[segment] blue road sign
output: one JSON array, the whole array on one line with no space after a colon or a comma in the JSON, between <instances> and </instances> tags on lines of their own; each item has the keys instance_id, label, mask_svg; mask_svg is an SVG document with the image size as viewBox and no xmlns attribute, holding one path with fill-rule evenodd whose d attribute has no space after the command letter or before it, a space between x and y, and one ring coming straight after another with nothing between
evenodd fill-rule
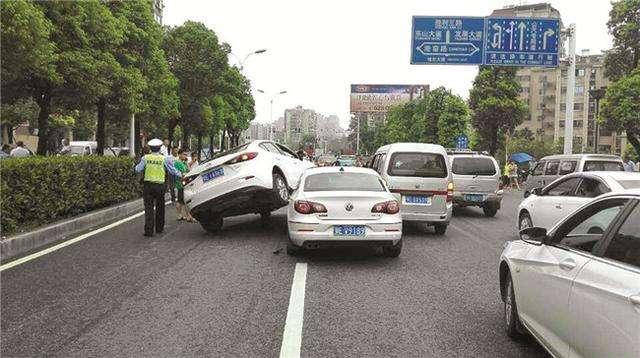
<instances>
[{"instance_id":1,"label":"blue road sign","mask_svg":"<svg viewBox=\"0 0 640 358\"><path fill-rule=\"evenodd\" d=\"M522 66L539 66L558 67L558 52L560 31L558 19L520 18L496 18L488 17L486 25L486 38L484 50L484 64L489 65Z\"/></svg>"},{"instance_id":2,"label":"blue road sign","mask_svg":"<svg viewBox=\"0 0 640 358\"><path fill-rule=\"evenodd\" d=\"M481 17L423 17L413 16L411 64L464 64L469 65L482 64L485 20Z\"/></svg>"},{"instance_id":3,"label":"blue road sign","mask_svg":"<svg viewBox=\"0 0 640 358\"><path fill-rule=\"evenodd\" d=\"M465 135L458 135L460 136L456 137L456 149L467 149L468 147L468 137Z\"/></svg>"}]
</instances>

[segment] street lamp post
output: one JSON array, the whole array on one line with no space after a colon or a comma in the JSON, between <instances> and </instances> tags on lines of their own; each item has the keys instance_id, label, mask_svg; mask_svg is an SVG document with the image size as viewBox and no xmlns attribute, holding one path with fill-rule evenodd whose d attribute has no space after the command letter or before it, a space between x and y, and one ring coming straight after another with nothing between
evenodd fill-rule
<instances>
[{"instance_id":1,"label":"street lamp post","mask_svg":"<svg viewBox=\"0 0 640 358\"><path fill-rule=\"evenodd\" d=\"M286 94L288 92L285 90L283 90L279 92L270 96L270 113L269 134L269 140L273 140L273 103L275 98L280 95ZM261 93L266 95L266 92L260 89L256 90Z\"/></svg>"},{"instance_id":2,"label":"street lamp post","mask_svg":"<svg viewBox=\"0 0 640 358\"><path fill-rule=\"evenodd\" d=\"M239 64L240 65L239 70L242 71L243 71L244 67L244 63L246 62L249 57L255 54L261 54L266 52L268 50L264 49L260 49L255 51L254 51L247 54L242 60L235 54L231 52L230 53L231 55L235 57Z\"/></svg>"},{"instance_id":3,"label":"street lamp post","mask_svg":"<svg viewBox=\"0 0 640 358\"><path fill-rule=\"evenodd\" d=\"M599 104L600 100L604 97L606 91L606 87L602 87L599 89L595 89L589 90L589 96L595 100L595 108L594 125L595 123L594 132L594 151L597 155L598 151L599 131L598 117L599 113Z\"/></svg>"}]
</instances>

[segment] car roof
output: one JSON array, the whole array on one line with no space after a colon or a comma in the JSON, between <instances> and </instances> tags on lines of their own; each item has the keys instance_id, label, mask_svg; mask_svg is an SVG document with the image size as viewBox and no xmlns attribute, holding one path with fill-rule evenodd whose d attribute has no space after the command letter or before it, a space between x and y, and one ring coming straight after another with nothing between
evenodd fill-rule
<instances>
[{"instance_id":1,"label":"car roof","mask_svg":"<svg viewBox=\"0 0 640 358\"><path fill-rule=\"evenodd\" d=\"M339 172L352 173L363 173L375 175L378 175L377 172L369 168L359 167L349 167L332 166L328 167L313 167L306 170L304 174L308 175L326 173L335 173Z\"/></svg>"},{"instance_id":2,"label":"car roof","mask_svg":"<svg viewBox=\"0 0 640 358\"><path fill-rule=\"evenodd\" d=\"M426 152L437 153L445 155L447 154L445 148L442 146L437 144L423 143L412 143L405 142L401 143L395 143L383 146L379 148L376 152L402 151L415 152Z\"/></svg>"},{"instance_id":3,"label":"car roof","mask_svg":"<svg viewBox=\"0 0 640 358\"><path fill-rule=\"evenodd\" d=\"M615 192L620 192L625 190L619 182L629 180L640 180L640 173L636 172L612 171L592 171L588 172L577 172L571 173L561 177L554 181L554 183L563 179L566 178L576 177L581 178L598 178L603 180L610 186L614 185L611 189ZM552 183L548 184L551 185Z\"/></svg>"},{"instance_id":4,"label":"car roof","mask_svg":"<svg viewBox=\"0 0 640 358\"><path fill-rule=\"evenodd\" d=\"M636 199L640 199L640 188L636 188L632 189L627 189L606 193L598 197L598 198L602 198L620 196L632 196L638 198Z\"/></svg>"},{"instance_id":5,"label":"car roof","mask_svg":"<svg viewBox=\"0 0 640 358\"><path fill-rule=\"evenodd\" d=\"M551 160L560 159L558 160L567 159L579 159L586 158L591 159L614 160L621 160L620 156L615 155L601 154L559 154L555 155L545 156L539 160Z\"/></svg>"},{"instance_id":6,"label":"car roof","mask_svg":"<svg viewBox=\"0 0 640 358\"><path fill-rule=\"evenodd\" d=\"M87 145L92 146L90 145L96 146L98 142L94 141L70 141L69 144L71 146L85 146Z\"/></svg>"}]
</instances>

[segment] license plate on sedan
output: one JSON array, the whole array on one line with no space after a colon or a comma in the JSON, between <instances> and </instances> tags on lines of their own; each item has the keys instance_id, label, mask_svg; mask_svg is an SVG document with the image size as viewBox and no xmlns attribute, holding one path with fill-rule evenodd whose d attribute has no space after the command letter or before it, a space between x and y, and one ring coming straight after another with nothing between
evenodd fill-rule
<instances>
[{"instance_id":1,"label":"license plate on sedan","mask_svg":"<svg viewBox=\"0 0 640 358\"><path fill-rule=\"evenodd\" d=\"M366 232L365 228L364 226L356 225L338 225L340 226L335 226L333 227L334 235L337 236L364 236Z\"/></svg>"},{"instance_id":2,"label":"license plate on sedan","mask_svg":"<svg viewBox=\"0 0 640 358\"><path fill-rule=\"evenodd\" d=\"M465 201L476 202L480 202L484 201L484 199L483 195L477 194L466 194L464 195L464 199Z\"/></svg>"},{"instance_id":3,"label":"license plate on sedan","mask_svg":"<svg viewBox=\"0 0 640 358\"><path fill-rule=\"evenodd\" d=\"M223 168L220 167L206 173L202 174L203 183L205 183L218 177L224 176L224 172Z\"/></svg>"},{"instance_id":4,"label":"license plate on sedan","mask_svg":"<svg viewBox=\"0 0 640 358\"><path fill-rule=\"evenodd\" d=\"M426 196L414 196L408 195L410 196L404 196L404 203L409 204L426 205L430 205L431 201L430 197Z\"/></svg>"}]
</instances>

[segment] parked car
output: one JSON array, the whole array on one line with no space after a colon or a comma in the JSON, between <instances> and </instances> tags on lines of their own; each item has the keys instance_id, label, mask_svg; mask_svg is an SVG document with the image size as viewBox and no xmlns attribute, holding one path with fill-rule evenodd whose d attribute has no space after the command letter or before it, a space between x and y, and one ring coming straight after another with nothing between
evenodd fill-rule
<instances>
[{"instance_id":1,"label":"parked car","mask_svg":"<svg viewBox=\"0 0 640 358\"><path fill-rule=\"evenodd\" d=\"M269 217L271 211L287 205L290 192L297 187L303 171L314 164L296 157L293 151L282 145L271 141L257 140L234 148L216 155L210 160L202 162L183 178L185 202L190 208L192 214L206 231L215 232L221 229L224 217L255 213L259 213L265 219Z\"/></svg>"},{"instance_id":2,"label":"parked car","mask_svg":"<svg viewBox=\"0 0 640 358\"><path fill-rule=\"evenodd\" d=\"M518 229L536 226L549 229L562 219L596 197L609 192L621 191L627 189L640 188L640 173L634 172L580 172L570 174L558 179L544 188L536 188L530 194L526 194L524 199L518 207Z\"/></svg>"},{"instance_id":3,"label":"parked car","mask_svg":"<svg viewBox=\"0 0 640 358\"><path fill-rule=\"evenodd\" d=\"M555 357L640 357L640 189L632 189L605 194L598 197L558 223L550 231L540 227L529 227L520 232L521 240L508 242L501 255L499 269L500 292L504 305L504 325L507 335L516 338L527 331Z\"/></svg>"},{"instance_id":4,"label":"parked car","mask_svg":"<svg viewBox=\"0 0 640 358\"><path fill-rule=\"evenodd\" d=\"M447 152L442 146L434 144L414 143L395 143L378 148L369 166L380 174L387 184L389 188L401 205L401 213L403 220L422 222L435 228L436 234L441 235L445 233L452 216L454 186L451 172L449 167Z\"/></svg>"},{"instance_id":5,"label":"parked car","mask_svg":"<svg viewBox=\"0 0 640 358\"><path fill-rule=\"evenodd\" d=\"M341 166L356 166L357 161L355 155L340 155L336 161L336 165Z\"/></svg>"},{"instance_id":6,"label":"parked car","mask_svg":"<svg viewBox=\"0 0 640 358\"><path fill-rule=\"evenodd\" d=\"M65 155L75 156L96 155L97 153L97 141L70 141L66 152L61 152L58 154ZM113 148L106 146L104 149L104 156L117 156L118 152Z\"/></svg>"},{"instance_id":7,"label":"parked car","mask_svg":"<svg viewBox=\"0 0 640 358\"><path fill-rule=\"evenodd\" d=\"M575 172L604 171L624 171L623 162L619 156L598 154L573 154L569 155L555 155L544 157L539 161L530 173L524 185L524 193L527 194L534 188L540 188L545 186L560 177Z\"/></svg>"},{"instance_id":8,"label":"parked car","mask_svg":"<svg viewBox=\"0 0 640 358\"><path fill-rule=\"evenodd\" d=\"M350 167L325 167L309 169L303 174L300 186L293 195L287 210L288 231L289 239L287 249L287 254L294 254L303 249L314 249L322 247L355 246L381 247L384 255L394 257L400 254L402 247L402 219L399 213L399 203L390 192L379 175L371 169Z\"/></svg>"},{"instance_id":9,"label":"parked car","mask_svg":"<svg viewBox=\"0 0 640 358\"><path fill-rule=\"evenodd\" d=\"M337 159L334 155L330 154L323 154L318 157L317 161L317 165L320 166L331 166L335 163Z\"/></svg>"},{"instance_id":10,"label":"parked car","mask_svg":"<svg viewBox=\"0 0 640 358\"><path fill-rule=\"evenodd\" d=\"M481 207L485 215L491 217L495 216L501 205L503 194L501 187L501 174L499 165L493 157L481 153L469 151L448 151L454 187L453 200L454 205L461 207L472 206Z\"/></svg>"}]
</instances>

